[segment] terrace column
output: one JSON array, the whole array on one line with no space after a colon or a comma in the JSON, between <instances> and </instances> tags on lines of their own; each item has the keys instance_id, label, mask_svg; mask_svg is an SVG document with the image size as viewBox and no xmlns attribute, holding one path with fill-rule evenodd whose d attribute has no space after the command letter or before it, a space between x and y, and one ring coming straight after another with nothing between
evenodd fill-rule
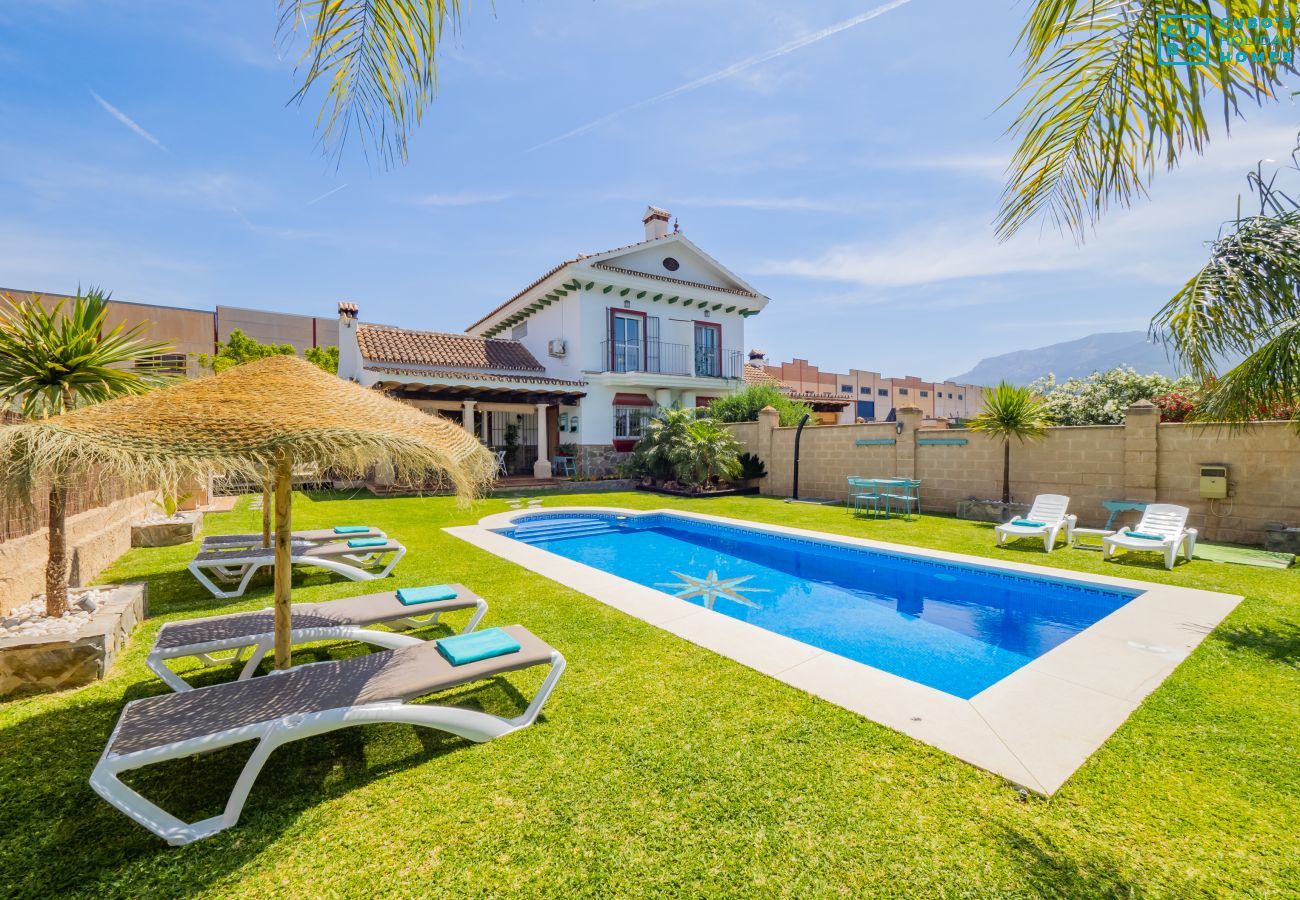
<instances>
[{"instance_id":1,"label":"terrace column","mask_svg":"<svg viewBox=\"0 0 1300 900\"><path fill-rule=\"evenodd\" d=\"M464 430L471 434L475 434L474 416L474 412L476 404L476 400L464 400L462 403L462 423Z\"/></svg>"},{"instance_id":2,"label":"terrace column","mask_svg":"<svg viewBox=\"0 0 1300 900\"><path fill-rule=\"evenodd\" d=\"M480 420L480 439L484 445L490 445L490 424L489 417L490 413L486 410L481 413Z\"/></svg>"},{"instance_id":3,"label":"terrace column","mask_svg":"<svg viewBox=\"0 0 1300 900\"><path fill-rule=\"evenodd\" d=\"M552 468L549 460L548 437L549 426L547 416L548 404L538 403L536 407L537 419L537 446L538 458L534 465L534 478L552 478Z\"/></svg>"}]
</instances>

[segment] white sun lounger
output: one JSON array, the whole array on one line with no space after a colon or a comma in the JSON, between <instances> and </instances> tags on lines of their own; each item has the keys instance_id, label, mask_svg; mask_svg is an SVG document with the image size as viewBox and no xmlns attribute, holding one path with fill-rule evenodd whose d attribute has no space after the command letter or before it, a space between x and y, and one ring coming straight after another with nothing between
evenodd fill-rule
<instances>
[{"instance_id":1,"label":"white sun lounger","mask_svg":"<svg viewBox=\"0 0 1300 900\"><path fill-rule=\"evenodd\" d=\"M1132 529L1126 526L1117 532L1103 537L1103 554L1106 559L1113 559L1117 550L1155 552L1163 554L1166 568L1173 569L1180 549L1184 551L1188 561L1192 560L1197 536L1197 529L1185 527L1190 510L1183 506L1171 504L1148 504L1137 526ZM1145 534L1152 537L1140 537Z\"/></svg>"},{"instance_id":2,"label":"white sun lounger","mask_svg":"<svg viewBox=\"0 0 1300 900\"><path fill-rule=\"evenodd\" d=\"M110 804L172 845L185 845L235 825L255 779L273 750L287 743L353 725L376 723L403 723L442 730L479 743L532 725L566 666L562 655L519 625L503 628L522 646L519 652L452 667L432 641L349 659L303 665L268 676L132 701L126 705L89 780L93 789ZM120 773L252 740L259 742L236 782L222 814L190 824L167 812L120 781ZM518 717L506 718L471 709L408 702L453 687L547 664L551 669L528 707Z\"/></svg>"},{"instance_id":3,"label":"white sun lounger","mask_svg":"<svg viewBox=\"0 0 1300 900\"><path fill-rule=\"evenodd\" d=\"M291 532L292 543L320 544L362 538L387 538L386 534L378 529L369 526L365 532L336 533L332 528ZM201 544L204 548L224 546L261 546L263 537L261 533L243 533L239 534L223 534L207 535L202 538Z\"/></svg>"},{"instance_id":4,"label":"white sun lounger","mask_svg":"<svg viewBox=\"0 0 1300 900\"><path fill-rule=\"evenodd\" d=\"M451 584L457 595L454 599L408 605L402 604L393 591L319 603L295 604L291 607L291 645L328 640L355 640L390 649L421 643L417 637L366 627L381 624L393 628L417 628L436 624L443 613L472 608L476 610L460 633L474 631L489 609L486 601L461 584ZM274 648L274 611L270 609L165 623L162 627L147 658L147 666L176 692L195 689L167 665L167 660L195 657L206 667L244 663L237 679L250 679L264 657ZM245 661L244 651L252 651Z\"/></svg>"},{"instance_id":5,"label":"white sun lounger","mask_svg":"<svg viewBox=\"0 0 1300 900\"><path fill-rule=\"evenodd\" d=\"M347 540L323 544L291 544L291 565L315 566L335 572L355 581L364 581L387 577L406 553L406 547L390 538L385 544L373 547L355 548L349 546ZM274 566L274 548L259 547L216 548L202 549L187 568L216 598L225 599L242 596L257 570ZM209 576L225 582L238 582L229 590L219 587ZM381 565L381 571L367 571Z\"/></svg>"},{"instance_id":6,"label":"white sun lounger","mask_svg":"<svg viewBox=\"0 0 1300 900\"><path fill-rule=\"evenodd\" d=\"M999 525L995 529L998 546L1003 545L1009 541L1024 538L1042 538L1046 553L1053 550L1059 533L1064 526L1067 544L1071 541L1078 517L1067 513L1069 496L1054 494L1041 494L1036 496L1029 512L1022 520L1041 523L1041 525L1015 525L1016 520Z\"/></svg>"}]
</instances>

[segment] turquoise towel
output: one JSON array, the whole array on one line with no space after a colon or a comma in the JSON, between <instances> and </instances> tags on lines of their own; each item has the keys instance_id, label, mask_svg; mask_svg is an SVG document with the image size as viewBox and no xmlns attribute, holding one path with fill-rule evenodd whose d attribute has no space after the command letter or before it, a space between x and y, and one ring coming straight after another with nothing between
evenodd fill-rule
<instances>
[{"instance_id":1,"label":"turquoise towel","mask_svg":"<svg viewBox=\"0 0 1300 900\"><path fill-rule=\"evenodd\" d=\"M1127 532L1128 536L1147 540L1160 541L1164 541L1166 536L1156 534L1134 531Z\"/></svg>"},{"instance_id":2,"label":"turquoise towel","mask_svg":"<svg viewBox=\"0 0 1300 900\"><path fill-rule=\"evenodd\" d=\"M1044 527L1046 523L1038 521L1022 519L1017 518L1012 520L1011 524L1018 526L1031 527Z\"/></svg>"},{"instance_id":3,"label":"turquoise towel","mask_svg":"<svg viewBox=\"0 0 1300 900\"><path fill-rule=\"evenodd\" d=\"M385 546L388 542L385 538L367 538L363 539L353 539L346 542L350 548L361 548Z\"/></svg>"},{"instance_id":4,"label":"turquoise towel","mask_svg":"<svg viewBox=\"0 0 1300 900\"><path fill-rule=\"evenodd\" d=\"M337 526L333 529L334 533L342 535L347 534L352 534L367 533L371 530L369 526L353 525Z\"/></svg>"},{"instance_id":5,"label":"turquoise towel","mask_svg":"<svg viewBox=\"0 0 1300 900\"><path fill-rule=\"evenodd\" d=\"M458 666L520 651L521 644L500 628L489 628L482 631L436 640L438 652L454 666Z\"/></svg>"},{"instance_id":6,"label":"turquoise towel","mask_svg":"<svg viewBox=\"0 0 1300 900\"><path fill-rule=\"evenodd\" d=\"M409 605L454 599L457 595L456 591L446 584L439 584L430 586L407 588L401 588L396 591L397 599L404 605Z\"/></svg>"}]
</instances>

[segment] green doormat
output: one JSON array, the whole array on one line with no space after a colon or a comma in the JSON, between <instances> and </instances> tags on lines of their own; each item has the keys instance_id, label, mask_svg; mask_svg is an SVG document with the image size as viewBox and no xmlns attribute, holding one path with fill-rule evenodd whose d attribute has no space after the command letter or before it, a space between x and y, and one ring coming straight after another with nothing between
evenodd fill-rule
<instances>
[{"instance_id":1,"label":"green doormat","mask_svg":"<svg viewBox=\"0 0 1300 900\"><path fill-rule=\"evenodd\" d=\"M1294 561L1295 555L1246 547L1208 544L1197 542L1194 553L1194 558L1211 561L1240 564L1265 568L1288 569Z\"/></svg>"}]
</instances>

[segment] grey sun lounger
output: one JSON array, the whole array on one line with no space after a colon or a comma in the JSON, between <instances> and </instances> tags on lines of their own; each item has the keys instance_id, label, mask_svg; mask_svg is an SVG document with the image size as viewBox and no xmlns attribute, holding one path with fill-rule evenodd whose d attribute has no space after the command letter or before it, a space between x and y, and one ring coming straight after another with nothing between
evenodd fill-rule
<instances>
[{"instance_id":1,"label":"grey sun lounger","mask_svg":"<svg viewBox=\"0 0 1300 900\"><path fill-rule=\"evenodd\" d=\"M355 640L390 649L422 643L417 637L367 627L378 625L408 629L435 625L443 613L472 608L476 610L460 633L474 631L489 609L486 601L460 583L450 585L458 593L454 599L408 605L401 604L394 591L318 603L294 604L291 608L291 641L293 645L326 640ZM182 692L195 689L167 665L168 660L193 657L208 667L244 663L237 679L250 679L265 655L274 648L274 611L267 609L167 623L163 625L147 658L147 666L175 691ZM252 651L245 660L244 651Z\"/></svg>"},{"instance_id":2,"label":"grey sun lounger","mask_svg":"<svg viewBox=\"0 0 1300 900\"><path fill-rule=\"evenodd\" d=\"M406 553L406 548L395 540L387 539L385 544L373 547L355 548L349 546L347 540L321 544L291 544L290 563L295 566L315 566L335 572L355 581L364 581L387 577ZM187 568L216 598L226 599L242 596L257 570L274 566L274 548L259 547L202 548ZM218 586L212 578L236 585L228 589ZM378 572L370 570L376 567L382 567Z\"/></svg>"},{"instance_id":3,"label":"grey sun lounger","mask_svg":"<svg viewBox=\"0 0 1300 900\"><path fill-rule=\"evenodd\" d=\"M287 743L349 726L374 723L402 723L438 729L480 743L532 725L564 670L564 656L519 625L504 628L521 646L521 651L455 667L442 657L434 641L360 657L305 665L264 677L131 701L126 705L89 780L93 789L110 804L172 845L187 844L229 828L237 822L254 781L273 750ZM189 824L159 807L119 780L122 773L157 763L246 742L258 743L243 769L221 814ZM551 669L527 708L518 716L507 718L472 709L408 702L465 684L547 664Z\"/></svg>"},{"instance_id":4,"label":"grey sun lounger","mask_svg":"<svg viewBox=\"0 0 1300 900\"><path fill-rule=\"evenodd\" d=\"M367 531L340 534L335 532L332 528L291 532L292 541L296 543L305 543L318 544L362 538L387 538L386 534L378 529L369 526ZM261 533L242 533L240 534L217 534L204 536L201 541L201 546L240 546L261 547L263 537Z\"/></svg>"}]
</instances>

